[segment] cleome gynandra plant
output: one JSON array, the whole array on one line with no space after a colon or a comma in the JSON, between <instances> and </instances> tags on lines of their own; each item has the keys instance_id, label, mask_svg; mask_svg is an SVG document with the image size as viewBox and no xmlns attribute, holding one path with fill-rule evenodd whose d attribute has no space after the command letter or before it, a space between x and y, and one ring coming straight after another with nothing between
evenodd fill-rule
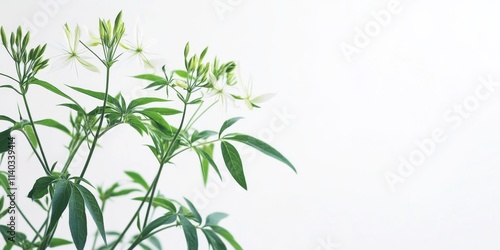
<instances>
[{"instance_id":1,"label":"cleome gynandra plant","mask_svg":"<svg viewBox=\"0 0 500 250\"><path fill-rule=\"evenodd\" d=\"M0 75L3 79L0 91L16 95L22 102L18 103L18 119L1 113L0 120L8 128L0 133L0 154L9 167L1 171L0 182L5 194L0 199L0 219L7 221L0 224L0 230L4 240L4 249L44 249L61 246L79 249L162 249L162 244L168 243L167 239L160 241L161 233L170 228L181 228L189 250L198 249L200 235L205 236L209 249L227 249L226 243L235 249L242 249L230 232L218 224L227 214L215 212L203 218L192 203L187 198L180 202L163 196L158 188L160 177L165 166L174 162L175 157L182 153L192 151L200 167L205 184L210 170L221 176L219 169L220 163L215 163L214 152L221 152L223 162L234 179L245 190L247 186L240 156L233 143L243 143L287 165L295 172L294 166L282 154L266 143L246 134L225 132L241 117L232 118L223 122L217 131L195 129L198 119L217 103L226 102L228 98L244 103L251 108L267 96L252 97L246 85L241 94L228 93L226 87L238 84L235 70L236 65L233 61L222 63L216 58L210 61L206 60L207 47L199 54L191 55L188 42L184 49L184 69L168 70L163 66L160 74L144 74L133 76L136 81L149 81L147 88L164 97L148 96L126 101L121 93L109 93L114 66L120 62L122 54L130 53L137 56L146 67L154 67L143 51L141 44L131 45L122 40L126 31L121 11L114 20L99 20L99 36L86 43L80 40L80 28L71 29L68 25L63 25L69 47L63 60L81 65L88 70L104 72L102 92L69 85L60 86L37 78L37 74L50 64L45 55L46 45L30 46L30 33L19 28L9 34L1 27L2 44L6 52L0 57L1 63ZM94 188L93 181L85 177L87 170L98 165L93 160L93 155L101 138L120 124L128 125L150 143L146 145L157 162L155 178L148 181L136 170L126 171L124 177L130 178L136 187L124 187L118 182L106 188L101 186ZM16 173L14 166L16 157L12 137L17 133L29 144L43 174L33 184L30 192L17 194L17 199L28 197L41 211L35 214L25 214L19 205L14 203L12 186ZM69 120L61 121L57 117L40 118L30 110L29 92L33 88L38 88L51 96L61 99L60 106L70 113ZM137 201L138 206L130 219L124 220L124 225L119 225L120 231L106 231L104 211L105 205L116 196ZM65 161L51 159L50 151L40 139L40 126L58 130L67 135L68 140L64 145L68 152ZM68 218L71 239L58 238L58 225ZM29 226L29 231L21 232L8 221L11 216L17 216ZM91 96L100 105L87 108L77 100L83 96ZM88 242L87 228L88 214L96 227L96 231ZM74 156L84 148L86 157L82 164L74 166ZM28 217L46 218L39 225L34 224ZM92 55L95 59L84 59L82 52ZM182 108L175 108L174 101ZM79 171L70 174L70 169ZM10 76L7 71L16 72Z\"/></svg>"}]
</instances>

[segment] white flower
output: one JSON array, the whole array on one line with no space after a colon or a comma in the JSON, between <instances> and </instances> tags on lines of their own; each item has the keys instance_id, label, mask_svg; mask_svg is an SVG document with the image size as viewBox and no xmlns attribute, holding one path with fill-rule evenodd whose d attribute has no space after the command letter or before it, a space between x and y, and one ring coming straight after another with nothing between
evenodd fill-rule
<instances>
[{"instance_id":1,"label":"white flower","mask_svg":"<svg viewBox=\"0 0 500 250\"><path fill-rule=\"evenodd\" d=\"M124 44L120 44L123 48L127 50L130 55L130 57L138 57L140 62L144 68L154 69L155 67L154 63L146 56L150 53L145 52L145 44L143 43L143 39L140 20L139 19L136 21L135 28L135 41L131 42L132 41L126 40L122 43Z\"/></svg>"},{"instance_id":2,"label":"white flower","mask_svg":"<svg viewBox=\"0 0 500 250\"><path fill-rule=\"evenodd\" d=\"M83 66L87 69L94 72L99 72L98 68L94 65L89 62L81 55L84 50L78 50L80 43L80 27L76 26L73 34L67 23L63 26L66 38L68 44L68 48L64 50L65 53L57 60L55 64L60 66L71 65L71 67L76 66L77 62Z\"/></svg>"},{"instance_id":3,"label":"white flower","mask_svg":"<svg viewBox=\"0 0 500 250\"><path fill-rule=\"evenodd\" d=\"M254 97L252 91L253 86L252 85L252 78L250 77L247 83L242 80L240 69L238 66L237 73L238 81L240 84L242 89L243 95L238 98L242 100L243 100L248 109L252 110L255 107L259 108L258 104L262 103L269 100L273 97L276 95L273 93L268 93L259 95Z\"/></svg>"},{"instance_id":4,"label":"white flower","mask_svg":"<svg viewBox=\"0 0 500 250\"><path fill-rule=\"evenodd\" d=\"M216 101L220 101L223 108L226 109L227 107L227 103L229 102L234 103L235 98L234 98L232 94L229 93L230 86L226 84L225 77L221 76L221 77L222 78L218 79L211 73L209 73L209 80L212 86L208 93L208 97L215 97Z\"/></svg>"},{"instance_id":5,"label":"white flower","mask_svg":"<svg viewBox=\"0 0 500 250\"><path fill-rule=\"evenodd\" d=\"M186 81L177 79L174 79L173 82L173 84L180 87L184 89L187 89L188 87L188 83L187 85Z\"/></svg>"}]
</instances>

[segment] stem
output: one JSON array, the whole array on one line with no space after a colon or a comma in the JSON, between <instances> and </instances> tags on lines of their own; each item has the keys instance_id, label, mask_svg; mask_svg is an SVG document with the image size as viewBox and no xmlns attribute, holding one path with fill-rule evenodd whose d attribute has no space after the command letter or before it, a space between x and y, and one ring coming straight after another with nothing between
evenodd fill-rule
<instances>
[{"instance_id":1,"label":"stem","mask_svg":"<svg viewBox=\"0 0 500 250\"><path fill-rule=\"evenodd\" d=\"M108 96L109 85L110 73L110 67L106 65L106 79L105 94L102 109L101 115L99 123L93 142L88 156L86 162L80 175L80 178L83 178L87 169L91 159L94 151L97 144L97 141L99 137L100 130L101 130L104 119L104 113L105 113ZM80 183L78 179L76 183Z\"/></svg>"},{"instance_id":2,"label":"stem","mask_svg":"<svg viewBox=\"0 0 500 250\"><path fill-rule=\"evenodd\" d=\"M169 146L165 155L161 161L161 165L157 174L157 178L158 180L160 176L165 162L167 158L171 158L170 155L174 145L179 135L185 120L187 108L189 101L190 96L190 92L188 92L185 99L183 110L183 112L180 124ZM146 226L149 215L152 205L152 203L156 189L158 181L154 183L153 183L151 195L144 220L143 227L143 228Z\"/></svg>"},{"instance_id":3,"label":"stem","mask_svg":"<svg viewBox=\"0 0 500 250\"><path fill-rule=\"evenodd\" d=\"M200 114L193 120L194 114L190 121L186 127L186 129L190 129L192 125L194 125L195 122L211 108L218 102L216 101L214 102L210 105ZM201 108L201 105L200 106Z\"/></svg>"},{"instance_id":4,"label":"stem","mask_svg":"<svg viewBox=\"0 0 500 250\"><path fill-rule=\"evenodd\" d=\"M151 187L150 187L147 192L143 199L142 199L141 203L136 211L134 215L129 222L122 233L119 236L114 244L111 248L110 250L114 250L119 243L123 238L125 234L133 223L134 223L135 219L139 214L143 205L145 204L146 199L151 191ZM156 177L154 181L155 183L156 179Z\"/></svg>"},{"instance_id":5,"label":"stem","mask_svg":"<svg viewBox=\"0 0 500 250\"><path fill-rule=\"evenodd\" d=\"M33 226L29 220L22 211L18 205L17 203L16 206L16 207L19 212L23 218L27 223L29 226L35 233L37 237L41 237L41 236L34 226Z\"/></svg>"},{"instance_id":6,"label":"stem","mask_svg":"<svg viewBox=\"0 0 500 250\"><path fill-rule=\"evenodd\" d=\"M128 250L132 250L134 248L144 240L152 236L157 233L173 227L174 227L178 226L175 224L174 225L170 225L162 228L150 233L147 235L143 237L140 234L139 236L132 244L128 249Z\"/></svg>"},{"instance_id":7,"label":"stem","mask_svg":"<svg viewBox=\"0 0 500 250\"><path fill-rule=\"evenodd\" d=\"M50 175L50 169L49 169L47 160L43 149L42 144L37 132L31 113L27 100L25 91L24 90L22 95L25 106L30 122L31 125L33 129L35 136L36 139L40 148L40 152L42 156L43 160L43 162L41 162L43 168L47 175Z\"/></svg>"},{"instance_id":8,"label":"stem","mask_svg":"<svg viewBox=\"0 0 500 250\"><path fill-rule=\"evenodd\" d=\"M12 77L8 75L1 73L0 72L0 76L3 76L12 80L18 83L19 83L19 81Z\"/></svg>"},{"instance_id":9,"label":"stem","mask_svg":"<svg viewBox=\"0 0 500 250\"><path fill-rule=\"evenodd\" d=\"M40 234L44 227L47 225L48 221L48 217L47 217L42 225L37 231L36 235L35 236L31 242L32 244L35 243L35 242L39 237L42 238L41 234Z\"/></svg>"}]
</instances>

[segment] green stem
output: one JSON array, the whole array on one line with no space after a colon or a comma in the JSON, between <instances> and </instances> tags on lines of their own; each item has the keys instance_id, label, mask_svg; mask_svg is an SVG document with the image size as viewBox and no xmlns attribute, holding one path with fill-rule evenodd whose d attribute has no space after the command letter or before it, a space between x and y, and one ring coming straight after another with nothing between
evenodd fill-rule
<instances>
[{"instance_id":1,"label":"green stem","mask_svg":"<svg viewBox=\"0 0 500 250\"><path fill-rule=\"evenodd\" d=\"M143 199L142 199L141 203L131 219L125 228L119 236L115 242L112 246L110 250L114 250L119 243L123 238L125 234L134 222L136 218L139 214L144 203L145 203L148 196L151 191L151 187L150 187L147 192ZM154 182L158 179L156 178L155 178Z\"/></svg>"},{"instance_id":2,"label":"green stem","mask_svg":"<svg viewBox=\"0 0 500 250\"><path fill-rule=\"evenodd\" d=\"M26 221L30 228L34 231L37 236L37 237L41 237L41 236L34 226L33 226L29 220L22 211L18 205L17 203L16 206L16 207L19 212L24 220Z\"/></svg>"},{"instance_id":3,"label":"green stem","mask_svg":"<svg viewBox=\"0 0 500 250\"><path fill-rule=\"evenodd\" d=\"M192 116L190 121L186 127L186 129L190 129L192 125L194 125L195 122L211 108L218 102L216 101L214 102L210 105L200 114L193 120L194 115Z\"/></svg>"},{"instance_id":4,"label":"green stem","mask_svg":"<svg viewBox=\"0 0 500 250\"><path fill-rule=\"evenodd\" d=\"M43 148L42 143L38 135L35 124L34 124L30 109L28 104L25 91L21 91L24 93L22 95L25 106L30 122L31 125L33 129L34 134L40 148L40 152L42 156L43 162L41 162L43 168L47 175L51 175L50 170L48 166L48 164Z\"/></svg>"},{"instance_id":5,"label":"green stem","mask_svg":"<svg viewBox=\"0 0 500 250\"><path fill-rule=\"evenodd\" d=\"M174 145L175 145L178 137L183 126L186 116L187 106L189 102L190 94L190 92L188 92L185 99L184 103L183 112L180 124L168 148L166 153L161 161L162 165L161 165L157 174L157 180L160 177L165 161L167 158L171 158L170 155ZM158 181L154 183L153 182L153 186L150 199L149 202L146 212L145 218L144 219L143 228L146 226L151 208L153 203L153 200L157 185Z\"/></svg>"},{"instance_id":6,"label":"green stem","mask_svg":"<svg viewBox=\"0 0 500 250\"><path fill-rule=\"evenodd\" d=\"M48 217L47 217L42 225L37 231L35 236L31 242L33 245L38 238L42 238L41 233L41 232L47 224L48 222Z\"/></svg>"},{"instance_id":7,"label":"green stem","mask_svg":"<svg viewBox=\"0 0 500 250\"><path fill-rule=\"evenodd\" d=\"M177 226L175 223L174 225L170 225L162 228L150 233L147 235L143 237L140 234L138 237L132 244L128 249L128 250L132 250L133 249L139 244L146 239L152 236L157 233L173 227Z\"/></svg>"},{"instance_id":8,"label":"green stem","mask_svg":"<svg viewBox=\"0 0 500 250\"><path fill-rule=\"evenodd\" d=\"M12 80L18 83L19 83L19 81L12 77L8 75L1 73L0 72L0 76L3 76Z\"/></svg>"},{"instance_id":9,"label":"green stem","mask_svg":"<svg viewBox=\"0 0 500 250\"><path fill-rule=\"evenodd\" d=\"M101 115L98 127L88 156L86 162L80 175L80 178L83 178L88 167L97 143L104 119L104 113L105 113L108 96L109 87L110 73L110 68L108 65L106 68L106 79L105 94L102 109ZM77 180L77 183L79 183L79 180Z\"/></svg>"}]
</instances>

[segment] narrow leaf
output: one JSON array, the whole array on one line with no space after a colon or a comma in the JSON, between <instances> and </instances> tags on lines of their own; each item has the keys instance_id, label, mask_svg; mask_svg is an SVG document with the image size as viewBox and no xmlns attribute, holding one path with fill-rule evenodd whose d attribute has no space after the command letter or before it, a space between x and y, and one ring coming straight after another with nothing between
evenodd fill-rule
<instances>
[{"instance_id":1,"label":"narrow leaf","mask_svg":"<svg viewBox=\"0 0 500 250\"><path fill-rule=\"evenodd\" d=\"M224 139L236 141L240 142L250 146L271 157L276 159L284 163L294 170L296 172L295 168L289 160L284 157L281 153L268 144L256 138L247 135L241 134L231 134L226 136L225 135Z\"/></svg>"},{"instance_id":2,"label":"narrow leaf","mask_svg":"<svg viewBox=\"0 0 500 250\"><path fill-rule=\"evenodd\" d=\"M230 173L239 185L245 189L247 189L247 186L245 178L242 164L241 159L238 152L234 146L228 142L222 141L221 143L221 147L223 158L228 169Z\"/></svg>"},{"instance_id":3,"label":"narrow leaf","mask_svg":"<svg viewBox=\"0 0 500 250\"><path fill-rule=\"evenodd\" d=\"M32 199L39 199L45 196L48 192L48 188L53 181L55 180L54 177L48 176L43 176L45 177L38 178L35 182L31 190L28 194L28 197Z\"/></svg>"},{"instance_id":4,"label":"narrow leaf","mask_svg":"<svg viewBox=\"0 0 500 250\"><path fill-rule=\"evenodd\" d=\"M236 117L229 119L224 122L219 132L219 139L220 137L225 130L231 126L236 122L241 119L243 118L241 117Z\"/></svg>"},{"instance_id":5,"label":"narrow leaf","mask_svg":"<svg viewBox=\"0 0 500 250\"><path fill-rule=\"evenodd\" d=\"M105 97L105 93L94 91L82 88L71 86L67 86L74 90L89 96L93 97L102 101L104 101ZM119 107L120 106L118 100L110 95L108 93L107 101Z\"/></svg>"},{"instance_id":6,"label":"narrow leaf","mask_svg":"<svg viewBox=\"0 0 500 250\"><path fill-rule=\"evenodd\" d=\"M184 199L188 205L194 217L194 220L199 223L201 224L202 220L202 219L199 213L196 208L192 203L191 201L186 198L184 198Z\"/></svg>"},{"instance_id":7,"label":"narrow leaf","mask_svg":"<svg viewBox=\"0 0 500 250\"><path fill-rule=\"evenodd\" d=\"M58 88L47 82L35 78L28 83L33 84L35 84L40 86L52 92L69 100L73 101L73 103L76 103L73 99L60 90Z\"/></svg>"},{"instance_id":8,"label":"narrow leaf","mask_svg":"<svg viewBox=\"0 0 500 250\"><path fill-rule=\"evenodd\" d=\"M173 115L178 114L183 112L175 109L167 108L147 108L142 111L149 111L159 113L161 115L167 116L169 115Z\"/></svg>"},{"instance_id":9,"label":"narrow leaf","mask_svg":"<svg viewBox=\"0 0 500 250\"><path fill-rule=\"evenodd\" d=\"M223 228L219 226L211 226L212 230L221 236L228 242L232 245L235 250L244 250L234 238L230 232Z\"/></svg>"},{"instance_id":10,"label":"narrow leaf","mask_svg":"<svg viewBox=\"0 0 500 250\"><path fill-rule=\"evenodd\" d=\"M220 221L228 216L229 215L225 213L215 212L206 217L205 227L206 226L217 226Z\"/></svg>"},{"instance_id":11,"label":"narrow leaf","mask_svg":"<svg viewBox=\"0 0 500 250\"><path fill-rule=\"evenodd\" d=\"M58 122L52 119L45 119L37 121L36 121L33 123L49 127L55 128L69 135L71 135L71 133L69 129L65 126Z\"/></svg>"},{"instance_id":12,"label":"narrow leaf","mask_svg":"<svg viewBox=\"0 0 500 250\"><path fill-rule=\"evenodd\" d=\"M59 238L53 238L50 243L49 246L50 247L55 247L67 245L72 244L72 242L71 241Z\"/></svg>"},{"instance_id":13,"label":"narrow leaf","mask_svg":"<svg viewBox=\"0 0 500 250\"><path fill-rule=\"evenodd\" d=\"M145 227L141 233L142 237L146 237L150 233L157 228L163 225L166 225L175 222L177 217L176 214L170 213L166 213L168 214L163 215L152 221Z\"/></svg>"},{"instance_id":14,"label":"narrow leaf","mask_svg":"<svg viewBox=\"0 0 500 250\"><path fill-rule=\"evenodd\" d=\"M52 200L52 208L51 217L48 229L49 232L53 230L57 224L62 214L66 208L70 199L72 190L70 182L66 180L59 180L55 182L53 199Z\"/></svg>"},{"instance_id":15,"label":"narrow leaf","mask_svg":"<svg viewBox=\"0 0 500 250\"><path fill-rule=\"evenodd\" d=\"M202 229L202 231L207 239L207 240L214 250L227 250L227 248L224 243L217 234L210 230L204 229Z\"/></svg>"},{"instance_id":16,"label":"narrow leaf","mask_svg":"<svg viewBox=\"0 0 500 250\"><path fill-rule=\"evenodd\" d=\"M200 150L200 152L204 158L214 169L218 175L221 180L222 180L222 177L220 172L214 160L213 159L211 154L213 153L213 145L212 143L211 147L204 148Z\"/></svg>"},{"instance_id":17,"label":"narrow leaf","mask_svg":"<svg viewBox=\"0 0 500 250\"><path fill-rule=\"evenodd\" d=\"M140 185L146 190L150 189L148 184L139 173L131 171L125 171L125 175L126 173L132 180L134 182Z\"/></svg>"},{"instance_id":18,"label":"narrow leaf","mask_svg":"<svg viewBox=\"0 0 500 250\"><path fill-rule=\"evenodd\" d=\"M102 212L99 206L95 197L94 196L88 189L81 185L76 185L76 187L80 192L84 200L87 209L91 215L95 224L96 224L98 230L104 242L106 243L106 235L103 218Z\"/></svg>"},{"instance_id":19,"label":"narrow leaf","mask_svg":"<svg viewBox=\"0 0 500 250\"><path fill-rule=\"evenodd\" d=\"M141 97L143 98L138 98L131 101L128 106L128 110L132 110L137 107L140 106L155 102L167 102L168 100L160 98L152 97Z\"/></svg>"},{"instance_id":20,"label":"narrow leaf","mask_svg":"<svg viewBox=\"0 0 500 250\"><path fill-rule=\"evenodd\" d=\"M87 237L87 225L85 209L84 200L79 190L73 185L71 196L69 203L69 220L70 230L74 244L78 250L82 250L84 249Z\"/></svg>"},{"instance_id":21,"label":"narrow leaf","mask_svg":"<svg viewBox=\"0 0 500 250\"><path fill-rule=\"evenodd\" d=\"M186 240L188 248L188 250L198 250L198 239L196 229L187 218L182 215L179 215L179 217L183 230Z\"/></svg>"},{"instance_id":22,"label":"narrow leaf","mask_svg":"<svg viewBox=\"0 0 500 250\"><path fill-rule=\"evenodd\" d=\"M152 82L159 81L165 81L165 79L163 77L152 74L143 74L139 75L133 76L135 78L145 80L154 81Z\"/></svg>"}]
</instances>

